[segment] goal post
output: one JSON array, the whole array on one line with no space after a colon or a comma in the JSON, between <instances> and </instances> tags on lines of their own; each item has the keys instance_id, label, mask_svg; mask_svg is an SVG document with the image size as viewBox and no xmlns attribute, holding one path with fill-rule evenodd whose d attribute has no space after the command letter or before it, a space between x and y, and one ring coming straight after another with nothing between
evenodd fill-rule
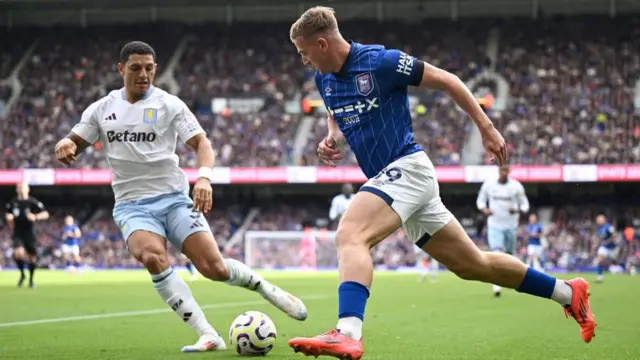
<instances>
[{"instance_id":1,"label":"goal post","mask_svg":"<svg viewBox=\"0 0 640 360\"><path fill-rule=\"evenodd\" d=\"M338 264L335 242L335 232L324 230L311 230L309 231L247 231L244 236L244 251L245 263L250 267L256 269L336 269Z\"/></svg>"}]
</instances>

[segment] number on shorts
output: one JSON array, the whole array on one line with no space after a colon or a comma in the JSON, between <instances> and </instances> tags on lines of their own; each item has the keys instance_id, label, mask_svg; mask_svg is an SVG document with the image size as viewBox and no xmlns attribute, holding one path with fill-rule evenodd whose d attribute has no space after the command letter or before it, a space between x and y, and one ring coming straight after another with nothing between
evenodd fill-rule
<instances>
[{"instance_id":1,"label":"number on shorts","mask_svg":"<svg viewBox=\"0 0 640 360\"><path fill-rule=\"evenodd\" d=\"M402 177L402 173L400 169L393 167L395 168L386 169L382 170L379 174L374 177L374 179L379 179L382 177L383 173L387 178L386 182L392 182L397 180L401 178Z\"/></svg>"}]
</instances>

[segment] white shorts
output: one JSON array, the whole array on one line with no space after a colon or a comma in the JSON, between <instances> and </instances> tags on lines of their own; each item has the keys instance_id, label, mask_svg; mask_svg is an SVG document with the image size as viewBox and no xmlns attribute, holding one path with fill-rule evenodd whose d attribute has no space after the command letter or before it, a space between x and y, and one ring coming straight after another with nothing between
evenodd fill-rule
<instances>
[{"instance_id":1,"label":"white shorts","mask_svg":"<svg viewBox=\"0 0 640 360\"><path fill-rule=\"evenodd\" d=\"M530 256L534 256L538 258L540 258L541 257L543 253L543 249L542 245L533 245L531 244L527 246L527 254Z\"/></svg>"},{"instance_id":2,"label":"white shorts","mask_svg":"<svg viewBox=\"0 0 640 360\"><path fill-rule=\"evenodd\" d=\"M616 251L612 249L610 249L604 246L600 246L597 251L597 255L606 259L614 259L616 254Z\"/></svg>"},{"instance_id":3,"label":"white shorts","mask_svg":"<svg viewBox=\"0 0 640 360\"><path fill-rule=\"evenodd\" d=\"M61 250L64 255L73 254L71 255L78 256L80 253L80 249L78 245L72 245L62 244Z\"/></svg>"},{"instance_id":4,"label":"white shorts","mask_svg":"<svg viewBox=\"0 0 640 360\"><path fill-rule=\"evenodd\" d=\"M422 151L400 158L389 165L377 175L366 182L359 190L372 193L380 197L388 203L402 220L402 227L407 237L421 247L429 240L431 236L448 224L454 217L450 211L444 206L439 195L439 187L434 167L425 152Z\"/></svg>"}]
</instances>

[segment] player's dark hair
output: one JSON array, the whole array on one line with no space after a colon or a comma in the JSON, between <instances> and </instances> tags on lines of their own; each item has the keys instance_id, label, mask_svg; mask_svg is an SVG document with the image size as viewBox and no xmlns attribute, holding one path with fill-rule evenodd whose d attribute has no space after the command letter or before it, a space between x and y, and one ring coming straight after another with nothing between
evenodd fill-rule
<instances>
[{"instance_id":1,"label":"player's dark hair","mask_svg":"<svg viewBox=\"0 0 640 360\"><path fill-rule=\"evenodd\" d=\"M156 59L156 54L154 49L148 44L144 42L140 41L133 41L124 45L120 53L120 59L121 63L126 63L131 55L152 55L155 63Z\"/></svg>"}]
</instances>

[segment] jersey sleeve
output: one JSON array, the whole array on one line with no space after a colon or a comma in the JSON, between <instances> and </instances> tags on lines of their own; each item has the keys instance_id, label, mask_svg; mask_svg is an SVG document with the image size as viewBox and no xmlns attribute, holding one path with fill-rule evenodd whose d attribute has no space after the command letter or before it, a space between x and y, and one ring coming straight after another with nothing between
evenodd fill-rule
<instances>
[{"instance_id":1,"label":"jersey sleeve","mask_svg":"<svg viewBox=\"0 0 640 360\"><path fill-rule=\"evenodd\" d=\"M393 87L398 87L419 86L422 80L424 69L424 62L399 50L394 49L384 50L378 71L383 76L384 80L391 83Z\"/></svg>"},{"instance_id":2,"label":"jersey sleeve","mask_svg":"<svg viewBox=\"0 0 640 360\"><path fill-rule=\"evenodd\" d=\"M199 134L206 134L204 130L199 123L196 117L182 100L176 98L176 101L174 106L175 110L173 120L175 124L178 135L180 137L181 141L185 143L193 137Z\"/></svg>"},{"instance_id":3,"label":"jersey sleeve","mask_svg":"<svg viewBox=\"0 0 640 360\"><path fill-rule=\"evenodd\" d=\"M46 210L42 202L41 202L36 199L32 199L31 202L31 212L35 214L37 214L46 211Z\"/></svg>"},{"instance_id":4,"label":"jersey sleeve","mask_svg":"<svg viewBox=\"0 0 640 360\"><path fill-rule=\"evenodd\" d=\"M98 140L100 132L97 115L97 112L99 107L99 103L97 102L89 106L82 114L80 122L73 127L71 131L86 141L91 144L95 143Z\"/></svg>"}]
</instances>

